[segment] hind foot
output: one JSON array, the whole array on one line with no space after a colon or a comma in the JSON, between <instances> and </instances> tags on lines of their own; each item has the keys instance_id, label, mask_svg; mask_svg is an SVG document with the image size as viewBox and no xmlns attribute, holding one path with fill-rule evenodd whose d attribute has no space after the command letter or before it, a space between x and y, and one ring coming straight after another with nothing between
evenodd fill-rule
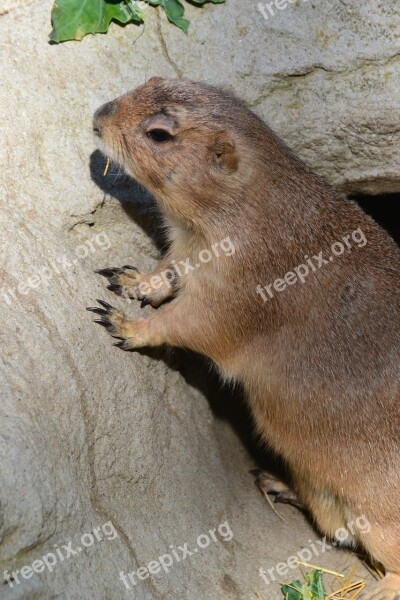
<instances>
[{"instance_id":1,"label":"hind foot","mask_svg":"<svg viewBox=\"0 0 400 600\"><path fill-rule=\"evenodd\" d=\"M367 588L359 598L359 600L400 600L400 575L392 573L388 573L381 581Z\"/></svg>"},{"instance_id":2,"label":"hind foot","mask_svg":"<svg viewBox=\"0 0 400 600\"><path fill-rule=\"evenodd\" d=\"M276 503L281 503L290 504L298 508L302 509L304 508L297 496L287 485L271 474L267 472L256 469L249 472L254 475L256 479L256 483L260 490L265 494L270 494L275 496L274 501Z\"/></svg>"}]
</instances>

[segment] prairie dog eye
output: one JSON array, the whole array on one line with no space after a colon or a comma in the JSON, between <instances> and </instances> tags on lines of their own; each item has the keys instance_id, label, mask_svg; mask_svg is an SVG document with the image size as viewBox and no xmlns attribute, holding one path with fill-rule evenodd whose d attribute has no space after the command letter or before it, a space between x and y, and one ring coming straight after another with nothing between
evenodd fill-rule
<instances>
[{"instance_id":1,"label":"prairie dog eye","mask_svg":"<svg viewBox=\"0 0 400 600\"><path fill-rule=\"evenodd\" d=\"M150 130L147 132L147 136L155 142L159 143L163 143L168 141L172 139L174 137L167 130L160 128L157 128Z\"/></svg>"}]
</instances>

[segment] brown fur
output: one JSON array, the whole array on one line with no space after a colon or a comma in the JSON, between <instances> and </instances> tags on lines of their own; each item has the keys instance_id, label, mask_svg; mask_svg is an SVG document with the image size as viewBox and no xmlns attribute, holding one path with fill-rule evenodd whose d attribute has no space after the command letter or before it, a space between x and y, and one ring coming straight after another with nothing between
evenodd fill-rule
<instances>
[{"instance_id":1,"label":"brown fur","mask_svg":"<svg viewBox=\"0 0 400 600\"><path fill-rule=\"evenodd\" d=\"M391 238L353 202L332 189L317 177L276 137L269 127L230 94L202 83L153 78L146 84L99 109L94 121L101 148L153 193L164 213L172 244L160 269L188 258L195 264L200 251L229 236L236 248L235 255L214 260L148 296L147 301L157 308L171 294L175 298L147 318L133 320L108 306L97 310L110 333L124 339L120 346L127 348L165 344L190 348L213 359L224 376L243 383L257 428L266 443L285 459L291 471L295 491L324 533L333 535L336 529L363 515L372 525L371 533L354 539L385 567L388 574L367 597L391 599L400 594L400 402L399 363L400 334L399 287L400 250ZM333 243L361 227L368 245L344 254L310 276L264 303L256 291L257 286L273 282L311 256L328 251ZM127 271L113 274L113 283L135 286L145 276ZM149 139L148 132L161 128L173 137L162 143Z\"/></svg>"}]
</instances>

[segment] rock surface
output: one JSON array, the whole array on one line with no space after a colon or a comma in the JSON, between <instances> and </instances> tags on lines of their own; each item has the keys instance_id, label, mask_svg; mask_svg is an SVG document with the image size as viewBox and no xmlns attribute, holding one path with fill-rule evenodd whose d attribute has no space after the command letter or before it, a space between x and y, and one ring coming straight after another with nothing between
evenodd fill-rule
<instances>
[{"instance_id":1,"label":"rock surface","mask_svg":"<svg viewBox=\"0 0 400 600\"><path fill-rule=\"evenodd\" d=\"M266 585L258 574L259 567L271 568L319 538L299 512L289 507L280 507L283 523L255 489L247 470L256 465L255 445L245 441L235 418L229 416L237 401L208 381L204 370L197 376L190 356L124 353L113 347L105 333L94 326L84 309L98 297L123 305L108 292L93 268L130 263L149 268L159 256L152 236L156 226L150 199L116 172L102 177L104 162L92 151L91 116L96 107L156 74L204 79L234 88L310 165L341 189L375 193L400 190L398 77L400 59L399 8L379 1L298 2L266 21L255 7L240 0L228 0L226 5L189 10L193 25L188 38L150 9L145 33L133 44L141 29L112 27L109 36L86 37L82 42L51 46L47 42L51 1L9 1L0 10L0 170L1 272L0 537L0 598L7 600L103 600L127 598L181 600L242 599L281 597L278 584ZM187 543L193 551L197 537L227 522L232 534L211 539L209 546L140 581L127 590L120 577ZM52 552L58 564L26 576L2 585L3 572L21 570ZM338 570L356 562L355 556L333 550L310 561ZM293 580L300 572L291 570L276 580ZM98 539L83 536L97 528ZM131 303L132 315L141 310Z\"/></svg>"}]
</instances>

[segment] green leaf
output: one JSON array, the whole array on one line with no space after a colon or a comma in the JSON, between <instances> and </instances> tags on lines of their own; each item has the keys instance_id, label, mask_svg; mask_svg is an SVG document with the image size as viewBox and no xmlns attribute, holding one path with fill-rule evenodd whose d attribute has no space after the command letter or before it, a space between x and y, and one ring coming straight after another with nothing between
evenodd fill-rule
<instances>
[{"instance_id":1,"label":"green leaf","mask_svg":"<svg viewBox=\"0 0 400 600\"><path fill-rule=\"evenodd\" d=\"M286 599L287 600L303 600L302 587L301 581L297 580L288 585L282 585L281 590Z\"/></svg>"},{"instance_id":2,"label":"green leaf","mask_svg":"<svg viewBox=\"0 0 400 600\"><path fill-rule=\"evenodd\" d=\"M286 600L325 600L326 596L326 592L323 580L323 573L317 570L306 574L304 577L305 581L302 583L298 580L294 581L290 584L281 586L281 590Z\"/></svg>"},{"instance_id":3,"label":"green leaf","mask_svg":"<svg viewBox=\"0 0 400 600\"><path fill-rule=\"evenodd\" d=\"M182 29L187 34L189 26L189 21L183 17L185 8L182 4L181 0L149 0L149 3L154 6L161 6L165 11L167 17L169 21Z\"/></svg>"},{"instance_id":4,"label":"green leaf","mask_svg":"<svg viewBox=\"0 0 400 600\"><path fill-rule=\"evenodd\" d=\"M134 21L142 23L144 16L138 7L132 1L128 6L125 2L118 0L56 0L52 12L52 19L53 29L50 35L50 40L58 43L67 40L81 40L86 34L103 33L107 32L111 21L115 20L122 24Z\"/></svg>"},{"instance_id":5,"label":"green leaf","mask_svg":"<svg viewBox=\"0 0 400 600\"><path fill-rule=\"evenodd\" d=\"M135 0L55 0L52 12L52 19L53 29L50 36L50 40L58 43L68 40L81 40L86 34L103 33L107 32L111 22L116 21L122 24L133 22L142 23L145 15L139 8ZM151 6L156 7L160 6L164 10L169 21L179 27L187 34L190 22L184 17L185 7L182 0L144 0ZM207 3L222 4L226 0L187 0L200 7Z\"/></svg>"},{"instance_id":6,"label":"green leaf","mask_svg":"<svg viewBox=\"0 0 400 600\"><path fill-rule=\"evenodd\" d=\"M308 574L307 578L309 583L309 585L311 592L311 598L319 600L324 600L326 596L326 591L324 586L323 577L323 573L320 571L315 571Z\"/></svg>"}]
</instances>

